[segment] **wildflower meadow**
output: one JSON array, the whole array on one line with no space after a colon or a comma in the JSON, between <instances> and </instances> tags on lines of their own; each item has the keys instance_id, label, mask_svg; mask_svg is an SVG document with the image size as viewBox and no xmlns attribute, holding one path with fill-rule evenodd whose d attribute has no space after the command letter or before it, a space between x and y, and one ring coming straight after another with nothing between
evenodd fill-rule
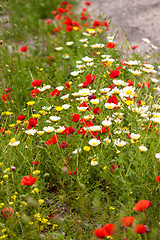
<instances>
[{"instance_id":1,"label":"wildflower meadow","mask_svg":"<svg viewBox=\"0 0 160 240\"><path fill-rule=\"evenodd\" d=\"M117 240L160 240L160 103L159 99L160 89L160 53L158 47L148 39L144 37L141 41L148 50L141 53L138 45L133 45L129 41L122 44L124 49L117 40L118 32L112 31L111 20L101 15L94 20L90 11L90 1L83 1L81 12L77 13L78 1L29 1L26 5L20 0L10 2L5 0L0 7L1 15L0 28L0 92L1 96L0 105L0 222L0 239L25 240L51 239L66 240L112 239Z\"/></svg>"}]
</instances>

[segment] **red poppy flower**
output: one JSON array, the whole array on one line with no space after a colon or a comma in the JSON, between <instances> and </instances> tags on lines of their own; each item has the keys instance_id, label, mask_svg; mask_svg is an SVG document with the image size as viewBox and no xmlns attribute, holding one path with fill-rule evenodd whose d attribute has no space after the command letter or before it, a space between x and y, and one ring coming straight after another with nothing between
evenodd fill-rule
<instances>
[{"instance_id":1,"label":"red poppy flower","mask_svg":"<svg viewBox=\"0 0 160 240\"><path fill-rule=\"evenodd\" d=\"M133 208L133 210L142 212L143 211L147 208L151 206L151 201L147 200L141 200L137 202Z\"/></svg>"},{"instance_id":2,"label":"red poppy flower","mask_svg":"<svg viewBox=\"0 0 160 240\"><path fill-rule=\"evenodd\" d=\"M146 233L146 229L144 225L143 224L140 224L136 225L133 229L134 232L139 234L143 234Z\"/></svg>"},{"instance_id":3,"label":"red poppy flower","mask_svg":"<svg viewBox=\"0 0 160 240\"><path fill-rule=\"evenodd\" d=\"M36 182L38 178L37 177L33 178L32 175L32 174L29 176L27 176L23 177L20 184L22 185L26 185L31 186Z\"/></svg>"},{"instance_id":4,"label":"red poppy flower","mask_svg":"<svg viewBox=\"0 0 160 240\"><path fill-rule=\"evenodd\" d=\"M64 1L60 4L63 6L63 5L67 5L67 1Z\"/></svg>"},{"instance_id":5,"label":"red poppy flower","mask_svg":"<svg viewBox=\"0 0 160 240\"><path fill-rule=\"evenodd\" d=\"M91 4L89 1L85 1L84 4L90 6Z\"/></svg>"},{"instance_id":6,"label":"red poppy flower","mask_svg":"<svg viewBox=\"0 0 160 240\"><path fill-rule=\"evenodd\" d=\"M103 23L104 26L108 27L108 23L109 22L105 21Z\"/></svg>"},{"instance_id":7,"label":"red poppy flower","mask_svg":"<svg viewBox=\"0 0 160 240\"><path fill-rule=\"evenodd\" d=\"M93 82L95 81L95 76L91 75L93 74L88 74L85 79L85 82L83 82L83 88L85 88L89 85L94 83Z\"/></svg>"},{"instance_id":8,"label":"red poppy flower","mask_svg":"<svg viewBox=\"0 0 160 240\"><path fill-rule=\"evenodd\" d=\"M66 28L66 32L71 32L73 29L74 28L70 25L67 25Z\"/></svg>"},{"instance_id":9,"label":"red poppy flower","mask_svg":"<svg viewBox=\"0 0 160 240\"><path fill-rule=\"evenodd\" d=\"M118 70L115 70L110 73L110 78L112 78L113 79L118 77L120 73Z\"/></svg>"},{"instance_id":10,"label":"red poppy flower","mask_svg":"<svg viewBox=\"0 0 160 240\"><path fill-rule=\"evenodd\" d=\"M31 163L35 165L35 166L39 164L39 161L35 161L35 162L32 161Z\"/></svg>"},{"instance_id":11,"label":"red poppy flower","mask_svg":"<svg viewBox=\"0 0 160 240\"><path fill-rule=\"evenodd\" d=\"M113 164L115 165L111 165L111 169L110 170L111 172L115 172L119 167L120 169L120 165L117 163Z\"/></svg>"},{"instance_id":12,"label":"red poppy flower","mask_svg":"<svg viewBox=\"0 0 160 240\"><path fill-rule=\"evenodd\" d=\"M90 127L95 125L91 122L90 118L88 121L82 118L83 119L80 119L79 123L82 124L83 127Z\"/></svg>"},{"instance_id":13,"label":"red poppy flower","mask_svg":"<svg viewBox=\"0 0 160 240\"><path fill-rule=\"evenodd\" d=\"M66 82L64 86L66 90L69 90L70 89L70 85L69 82Z\"/></svg>"},{"instance_id":14,"label":"red poppy flower","mask_svg":"<svg viewBox=\"0 0 160 240\"><path fill-rule=\"evenodd\" d=\"M69 145L69 144L65 142L61 142L60 146L62 149L66 149Z\"/></svg>"},{"instance_id":15,"label":"red poppy flower","mask_svg":"<svg viewBox=\"0 0 160 240\"><path fill-rule=\"evenodd\" d=\"M36 126L38 121L37 120L37 119L30 118L29 121L29 126L28 124L27 129L31 129L31 128Z\"/></svg>"},{"instance_id":16,"label":"red poppy flower","mask_svg":"<svg viewBox=\"0 0 160 240\"><path fill-rule=\"evenodd\" d=\"M112 95L109 99L108 97L107 103L113 103L117 105L118 103L116 95ZM114 110L116 108L115 106Z\"/></svg>"},{"instance_id":17,"label":"red poppy flower","mask_svg":"<svg viewBox=\"0 0 160 240\"><path fill-rule=\"evenodd\" d=\"M7 94L2 95L2 101L4 102L10 99L11 97L11 95L9 93Z\"/></svg>"},{"instance_id":18,"label":"red poppy flower","mask_svg":"<svg viewBox=\"0 0 160 240\"><path fill-rule=\"evenodd\" d=\"M66 135L73 134L75 131L76 130L72 127L66 127L65 130L60 134L62 135Z\"/></svg>"},{"instance_id":19,"label":"red poppy flower","mask_svg":"<svg viewBox=\"0 0 160 240\"><path fill-rule=\"evenodd\" d=\"M54 10L52 11L51 12L52 15L56 15L57 13L58 12Z\"/></svg>"},{"instance_id":20,"label":"red poppy flower","mask_svg":"<svg viewBox=\"0 0 160 240\"><path fill-rule=\"evenodd\" d=\"M79 120L80 114L74 114L72 118L73 123L74 122L78 122Z\"/></svg>"},{"instance_id":21,"label":"red poppy flower","mask_svg":"<svg viewBox=\"0 0 160 240\"><path fill-rule=\"evenodd\" d=\"M101 110L100 107L96 107L98 108L94 108L93 113L95 114L99 114L103 112Z\"/></svg>"},{"instance_id":22,"label":"red poppy flower","mask_svg":"<svg viewBox=\"0 0 160 240\"><path fill-rule=\"evenodd\" d=\"M77 132L78 134L82 134L83 136L87 133L86 132L83 128L80 128Z\"/></svg>"},{"instance_id":23,"label":"red poppy flower","mask_svg":"<svg viewBox=\"0 0 160 240\"><path fill-rule=\"evenodd\" d=\"M138 45L132 45L132 49L134 50L134 49L138 48Z\"/></svg>"},{"instance_id":24,"label":"red poppy flower","mask_svg":"<svg viewBox=\"0 0 160 240\"><path fill-rule=\"evenodd\" d=\"M81 107L88 107L87 103L84 101L78 106Z\"/></svg>"},{"instance_id":25,"label":"red poppy flower","mask_svg":"<svg viewBox=\"0 0 160 240\"><path fill-rule=\"evenodd\" d=\"M39 80L40 79L36 79L32 82L31 83L32 87L40 86L43 81Z\"/></svg>"},{"instance_id":26,"label":"red poppy flower","mask_svg":"<svg viewBox=\"0 0 160 240\"><path fill-rule=\"evenodd\" d=\"M61 92L56 89L55 89L49 94L52 98L54 95L59 96L60 93Z\"/></svg>"},{"instance_id":27,"label":"red poppy flower","mask_svg":"<svg viewBox=\"0 0 160 240\"><path fill-rule=\"evenodd\" d=\"M21 53L22 52L26 52L28 50L27 46L22 46L24 47L20 48Z\"/></svg>"},{"instance_id":28,"label":"red poppy flower","mask_svg":"<svg viewBox=\"0 0 160 240\"><path fill-rule=\"evenodd\" d=\"M64 10L62 7L60 7L57 9L60 15L61 14L65 11Z\"/></svg>"},{"instance_id":29,"label":"red poppy flower","mask_svg":"<svg viewBox=\"0 0 160 240\"><path fill-rule=\"evenodd\" d=\"M11 87L7 88L4 90L8 93L13 91L12 90Z\"/></svg>"},{"instance_id":30,"label":"red poppy flower","mask_svg":"<svg viewBox=\"0 0 160 240\"><path fill-rule=\"evenodd\" d=\"M58 13L55 17L56 22L57 21L63 18L62 17L60 14L59 15Z\"/></svg>"},{"instance_id":31,"label":"red poppy flower","mask_svg":"<svg viewBox=\"0 0 160 240\"><path fill-rule=\"evenodd\" d=\"M160 175L156 177L156 181L160 182Z\"/></svg>"},{"instance_id":32,"label":"red poppy flower","mask_svg":"<svg viewBox=\"0 0 160 240\"><path fill-rule=\"evenodd\" d=\"M100 133L106 133L107 132L109 128L106 128L104 125L101 129Z\"/></svg>"},{"instance_id":33,"label":"red poppy flower","mask_svg":"<svg viewBox=\"0 0 160 240\"><path fill-rule=\"evenodd\" d=\"M3 127L0 129L0 133L4 133L6 131L6 127Z\"/></svg>"},{"instance_id":34,"label":"red poppy flower","mask_svg":"<svg viewBox=\"0 0 160 240\"><path fill-rule=\"evenodd\" d=\"M38 96L39 92L39 90L37 89L33 89L30 94L32 96L30 97L34 97Z\"/></svg>"},{"instance_id":35,"label":"red poppy flower","mask_svg":"<svg viewBox=\"0 0 160 240\"><path fill-rule=\"evenodd\" d=\"M18 115L18 120L22 121L26 118L25 117L24 115Z\"/></svg>"},{"instance_id":36,"label":"red poppy flower","mask_svg":"<svg viewBox=\"0 0 160 240\"><path fill-rule=\"evenodd\" d=\"M116 224L105 224L104 227L105 232L105 236L110 236L114 234L115 234L116 230Z\"/></svg>"},{"instance_id":37,"label":"red poppy flower","mask_svg":"<svg viewBox=\"0 0 160 240\"><path fill-rule=\"evenodd\" d=\"M72 24L74 26L79 27L79 23L75 21L73 21Z\"/></svg>"},{"instance_id":38,"label":"red poppy flower","mask_svg":"<svg viewBox=\"0 0 160 240\"><path fill-rule=\"evenodd\" d=\"M116 44L112 42L108 42L106 46L108 48L113 48L117 45Z\"/></svg>"},{"instance_id":39,"label":"red poppy flower","mask_svg":"<svg viewBox=\"0 0 160 240\"><path fill-rule=\"evenodd\" d=\"M55 59L52 55L51 57L47 57L47 64L50 64L51 62L55 62Z\"/></svg>"},{"instance_id":40,"label":"red poppy flower","mask_svg":"<svg viewBox=\"0 0 160 240\"><path fill-rule=\"evenodd\" d=\"M93 24L94 29L95 28L102 25L100 21L99 20L95 20Z\"/></svg>"},{"instance_id":41,"label":"red poppy flower","mask_svg":"<svg viewBox=\"0 0 160 240\"><path fill-rule=\"evenodd\" d=\"M83 25L84 27L88 27L89 23L84 23Z\"/></svg>"},{"instance_id":42,"label":"red poppy flower","mask_svg":"<svg viewBox=\"0 0 160 240\"><path fill-rule=\"evenodd\" d=\"M72 4L68 4L67 7L68 8L72 8Z\"/></svg>"},{"instance_id":43,"label":"red poppy flower","mask_svg":"<svg viewBox=\"0 0 160 240\"><path fill-rule=\"evenodd\" d=\"M81 15L80 19L83 20L87 20L88 16L86 13L87 12L82 12Z\"/></svg>"},{"instance_id":44,"label":"red poppy flower","mask_svg":"<svg viewBox=\"0 0 160 240\"><path fill-rule=\"evenodd\" d=\"M127 135L127 138L131 139L131 135L129 133L125 134Z\"/></svg>"},{"instance_id":45,"label":"red poppy flower","mask_svg":"<svg viewBox=\"0 0 160 240\"><path fill-rule=\"evenodd\" d=\"M95 94L91 94L93 95L88 96L88 100L96 99L96 95Z\"/></svg>"},{"instance_id":46,"label":"red poppy flower","mask_svg":"<svg viewBox=\"0 0 160 240\"><path fill-rule=\"evenodd\" d=\"M133 84L133 83L132 79L128 79L130 80L127 80L127 86L132 86Z\"/></svg>"},{"instance_id":47,"label":"red poppy flower","mask_svg":"<svg viewBox=\"0 0 160 240\"><path fill-rule=\"evenodd\" d=\"M72 20L69 18L68 18L62 23L68 25L72 25Z\"/></svg>"},{"instance_id":48,"label":"red poppy flower","mask_svg":"<svg viewBox=\"0 0 160 240\"><path fill-rule=\"evenodd\" d=\"M51 20L49 19L45 20L45 21L48 25L51 24Z\"/></svg>"},{"instance_id":49,"label":"red poppy flower","mask_svg":"<svg viewBox=\"0 0 160 240\"><path fill-rule=\"evenodd\" d=\"M14 211L15 210L10 207L7 207L5 208L2 210L1 209L1 213L2 213L4 218L8 218L13 216Z\"/></svg>"},{"instance_id":50,"label":"red poppy flower","mask_svg":"<svg viewBox=\"0 0 160 240\"><path fill-rule=\"evenodd\" d=\"M57 26L59 27L53 29L54 32L59 32L61 30L61 26Z\"/></svg>"},{"instance_id":51,"label":"red poppy flower","mask_svg":"<svg viewBox=\"0 0 160 240\"><path fill-rule=\"evenodd\" d=\"M46 143L48 145L56 144L58 140L59 136L58 138L58 135L54 135L51 139L47 140Z\"/></svg>"},{"instance_id":52,"label":"red poppy flower","mask_svg":"<svg viewBox=\"0 0 160 240\"><path fill-rule=\"evenodd\" d=\"M77 173L77 169L76 169L74 170L72 171L74 172L68 171L69 176L70 175L75 175Z\"/></svg>"},{"instance_id":53,"label":"red poppy flower","mask_svg":"<svg viewBox=\"0 0 160 240\"><path fill-rule=\"evenodd\" d=\"M122 225L125 227L132 227L135 217L123 217L122 220Z\"/></svg>"},{"instance_id":54,"label":"red poppy flower","mask_svg":"<svg viewBox=\"0 0 160 240\"><path fill-rule=\"evenodd\" d=\"M99 238L103 238L107 235L105 235L105 231L104 228L100 228L96 229L93 233Z\"/></svg>"}]
</instances>

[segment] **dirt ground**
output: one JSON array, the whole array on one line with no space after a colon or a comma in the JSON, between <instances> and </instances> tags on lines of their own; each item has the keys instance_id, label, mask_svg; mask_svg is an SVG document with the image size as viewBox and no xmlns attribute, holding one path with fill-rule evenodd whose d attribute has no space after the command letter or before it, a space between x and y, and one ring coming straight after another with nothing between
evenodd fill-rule
<instances>
[{"instance_id":1,"label":"dirt ground","mask_svg":"<svg viewBox=\"0 0 160 240\"><path fill-rule=\"evenodd\" d=\"M92 16L97 17L100 13L105 15L108 22L111 18L112 22L111 24L115 27L113 31L114 33L118 27L120 33L118 37L122 40L129 39L132 44L140 44L138 45L144 44L141 39L146 38L150 39L152 44L157 45L155 46L160 47L160 0L102 0L90 0L91 4L92 4L89 8L89 10L92 14ZM83 4L83 2L85 1L81 0Z\"/></svg>"}]
</instances>

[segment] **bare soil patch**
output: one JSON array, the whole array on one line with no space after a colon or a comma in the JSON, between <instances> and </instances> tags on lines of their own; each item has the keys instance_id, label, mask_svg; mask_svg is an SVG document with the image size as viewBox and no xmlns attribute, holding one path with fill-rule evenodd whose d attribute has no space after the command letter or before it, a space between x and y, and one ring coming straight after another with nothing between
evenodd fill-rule
<instances>
[{"instance_id":1,"label":"bare soil patch","mask_svg":"<svg viewBox=\"0 0 160 240\"><path fill-rule=\"evenodd\" d=\"M118 28L120 33L118 38L128 38L132 44L140 44L142 38L149 38L153 44L160 47L160 0L140 0L142 1L136 0L114 0L110 1L104 0L89 0L92 4L89 9L92 14L94 18L100 14L100 13L106 16L107 20L111 19L115 30L114 31Z\"/></svg>"}]
</instances>

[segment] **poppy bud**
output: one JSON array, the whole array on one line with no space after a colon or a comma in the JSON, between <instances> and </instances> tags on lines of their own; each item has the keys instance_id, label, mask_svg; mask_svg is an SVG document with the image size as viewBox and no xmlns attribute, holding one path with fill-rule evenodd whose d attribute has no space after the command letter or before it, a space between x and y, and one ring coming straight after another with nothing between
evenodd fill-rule
<instances>
[{"instance_id":1,"label":"poppy bud","mask_svg":"<svg viewBox=\"0 0 160 240\"><path fill-rule=\"evenodd\" d=\"M16 167L15 166L11 166L11 171L14 172L16 171Z\"/></svg>"}]
</instances>

